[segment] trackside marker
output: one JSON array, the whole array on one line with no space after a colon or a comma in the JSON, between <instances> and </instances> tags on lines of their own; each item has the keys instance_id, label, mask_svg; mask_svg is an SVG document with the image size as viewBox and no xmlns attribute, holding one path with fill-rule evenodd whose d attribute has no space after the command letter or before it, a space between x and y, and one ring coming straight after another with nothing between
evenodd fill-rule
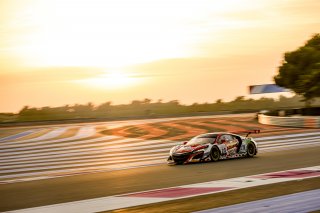
<instances>
[{"instance_id":1,"label":"trackside marker","mask_svg":"<svg viewBox=\"0 0 320 213\"><path fill-rule=\"evenodd\" d=\"M58 204L38 207L11 211L13 213L42 213L44 212L49 213L53 212L84 213L98 212L130 207L179 199L197 196L201 195L212 194L227 191L252 187L295 180L300 180L315 177L320 177L320 166L311 167L275 172L262 174L242 177L207 182L161 189L145 191L133 193L84 200Z\"/></svg>"}]
</instances>

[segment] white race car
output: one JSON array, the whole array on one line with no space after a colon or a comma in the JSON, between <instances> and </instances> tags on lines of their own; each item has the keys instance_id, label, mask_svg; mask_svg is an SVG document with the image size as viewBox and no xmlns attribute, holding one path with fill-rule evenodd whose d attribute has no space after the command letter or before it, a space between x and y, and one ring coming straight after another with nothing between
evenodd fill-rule
<instances>
[{"instance_id":1,"label":"white race car","mask_svg":"<svg viewBox=\"0 0 320 213\"><path fill-rule=\"evenodd\" d=\"M181 145L174 146L170 151L169 157L167 158L168 164L186 164L192 162L217 161L221 159L235 158L244 157L252 157L258 153L258 147L257 143L251 137L247 137L252 133L259 133L261 130L251 130L243 133L247 133L245 137L232 133L222 132L218 132L202 134L197 136L186 142Z\"/></svg>"}]
</instances>

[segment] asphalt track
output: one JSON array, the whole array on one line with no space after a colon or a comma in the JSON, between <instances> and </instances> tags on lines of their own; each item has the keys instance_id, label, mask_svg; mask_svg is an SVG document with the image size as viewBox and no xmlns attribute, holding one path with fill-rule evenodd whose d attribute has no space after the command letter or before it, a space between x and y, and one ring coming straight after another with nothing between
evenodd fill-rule
<instances>
[{"instance_id":1,"label":"asphalt track","mask_svg":"<svg viewBox=\"0 0 320 213\"><path fill-rule=\"evenodd\" d=\"M114 171L85 174L57 178L5 184L0 184L0 211L19 209L53 204L120 194L182 185L230 178L283 170L320 165L320 157L319 159L320 146L313 146L311 143L309 147L294 147L294 149L288 149L275 152L267 152L259 153L258 157L222 161L214 163L206 163L177 166L168 166L165 164L156 165L145 167ZM83 131L72 136L72 139L79 139L91 137L94 133L90 125L101 125L101 123L80 124ZM44 137L47 141L61 141L61 139L55 139L56 136L65 132L65 126L59 126L60 129L56 129L40 137L41 141ZM152 122L156 120L139 120L137 121L128 121L112 122L109 125L115 128L120 126ZM28 152L32 154L33 150L24 150L24 147L15 146L8 148L26 152L21 154L21 157L25 157ZM8 169L10 166L11 156L4 152L0 154L0 158L7 158ZM27 144L37 144L39 139L33 139L32 137L24 140ZM291 141L295 143L307 143L308 139L303 136L297 141ZM287 142L290 143L290 138L286 138ZM161 121L167 119L159 119L155 121ZM313 140L319 141L319 137Z\"/></svg>"},{"instance_id":2,"label":"asphalt track","mask_svg":"<svg viewBox=\"0 0 320 213\"><path fill-rule=\"evenodd\" d=\"M17 209L47 205L58 203L80 200L133 192L181 185L236 177L296 168L319 165L320 161L318 156L320 149L319 147L296 150L291 150L283 152L264 153L254 158L248 158L222 161L215 163L207 163L177 166L171 166L163 165L116 171L74 176L59 178L26 182L8 184L0 185L0 211Z\"/></svg>"}]
</instances>

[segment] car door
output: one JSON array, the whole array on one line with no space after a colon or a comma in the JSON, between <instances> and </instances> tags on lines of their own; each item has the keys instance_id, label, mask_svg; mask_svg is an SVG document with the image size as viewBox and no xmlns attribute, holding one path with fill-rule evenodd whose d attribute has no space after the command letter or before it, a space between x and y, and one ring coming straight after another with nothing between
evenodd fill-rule
<instances>
[{"instance_id":1,"label":"car door","mask_svg":"<svg viewBox=\"0 0 320 213\"><path fill-rule=\"evenodd\" d=\"M218 138L217 143L221 152L222 157L223 156L227 156L228 155L227 150L227 145L226 136L224 133L222 136L221 134Z\"/></svg>"},{"instance_id":2,"label":"car door","mask_svg":"<svg viewBox=\"0 0 320 213\"><path fill-rule=\"evenodd\" d=\"M219 137L218 144L220 144L221 149L222 151L222 155L224 155L224 154L229 156L229 155L233 153L232 149L234 148L234 144L233 137L231 135L227 134L224 134Z\"/></svg>"},{"instance_id":3,"label":"car door","mask_svg":"<svg viewBox=\"0 0 320 213\"><path fill-rule=\"evenodd\" d=\"M226 144L228 155L231 156L235 155L237 150L238 144L238 140L234 137L231 135L225 135Z\"/></svg>"}]
</instances>

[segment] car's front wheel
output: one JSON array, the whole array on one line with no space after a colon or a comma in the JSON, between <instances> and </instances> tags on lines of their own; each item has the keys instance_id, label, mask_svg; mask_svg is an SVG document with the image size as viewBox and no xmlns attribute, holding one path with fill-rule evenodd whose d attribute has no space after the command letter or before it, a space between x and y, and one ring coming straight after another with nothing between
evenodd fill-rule
<instances>
[{"instance_id":1,"label":"car's front wheel","mask_svg":"<svg viewBox=\"0 0 320 213\"><path fill-rule=\"evenodd\" d=\"M211 160L215 162L219 160L220 158L220 151L218 147L217 146L213 146L210 153Z\"/></svg>"},{"instance_id":2,"label":"car's front wheel","mask_svg":"<svg viewBox=\"0 0 320 213\"><path fill-rule=\"evenodd\" d=\"M256 151L256 149L255 145L251 142L249 144L248 142L247 149L247 157L253 157L255 155Z\"/></svg>"}]
</instances>

